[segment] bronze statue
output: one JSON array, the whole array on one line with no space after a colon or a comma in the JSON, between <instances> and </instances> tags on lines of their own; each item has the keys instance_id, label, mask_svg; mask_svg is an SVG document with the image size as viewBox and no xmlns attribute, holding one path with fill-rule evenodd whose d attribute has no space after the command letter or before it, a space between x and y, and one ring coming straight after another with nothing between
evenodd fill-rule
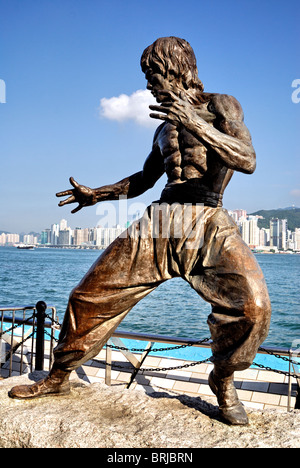
<instances>
[{"instance_id":1,"label":"bronze statue","mask_svg":"<svg viewBox=\"0 0 300 468\"><path fill-rule=\"evenodd\" d=\"M243 241L236 225L222 205L223 193L235 171L251 174L255 170L256 158L249 132L244 123L242 107L233 96L205 92L199 79L194 52L187 41L174 37L160 38L145 50L141 59L141 66L148 83L147 87L155 97L158 105L151 106L151 117L164 121L155 132L152 149L144 164L143 170L114 184L92 189L81 185L71 178L72 189L57 193L58 197L69 196L59 206L76 202L78 206L72 212L104 200L117 200L120 196L135 197L149 190L166 171L168 179L158 204L150 205L141 220L137 221L105 250L71 294L55 354L54 364L47 378L30 386L15 387L9 392L12 398L31 398L69 392L69 374L89 359L97 355L117 327L134 305L163 282L174 277L180 277L189 282L193 289L213 307L207 321L211 332L214 369L209 378L209 385L217 397L222 418L230 424L248 424L248 418L243 406L239 400L233 382L234 371L246 369L251 365L259 346L267 336L271 312L269 297L263 275L251 251ZM158 235L153 236L153 220L156 216L156 209L162 204L167 207L169 228L168 235L162 235L160 223ZM175 235L184 215L188 220L187 227L181 235Z\"/></svg>"}]
</instances>

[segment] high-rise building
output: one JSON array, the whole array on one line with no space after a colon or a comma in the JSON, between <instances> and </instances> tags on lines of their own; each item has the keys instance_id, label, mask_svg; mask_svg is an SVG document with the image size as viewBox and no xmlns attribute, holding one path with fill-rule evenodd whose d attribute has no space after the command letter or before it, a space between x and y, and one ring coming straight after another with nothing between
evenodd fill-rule
<instances>
[{"instance_id":1,"label":"high-rise building","mask_svg":"<svg viewBox=\"0 0 300 468\"><path fill-rule=\"evenodd\" d=\"M250 241L250 235L249 226L249 222L246 220L244 220L239 222L240 228L241 233L243 241L248 245L249 245Z\"/></svg>"},{"instance_id":2,"label":"high-rise building","mask_svg":"<svg viewBox=\"0 0 300 468\"><path fill-rule=\"evenodd\" d=\"M246 244L254 247L259 245L260 244L259 233L259 229L257 225L257 218L253 216L250 216L249 219L243 219L238 222L240 226L240 229L242 236L243 239Z\"/></svg>"},{"instance_id":3,"label":"high-rise building","mask_svg":"<svg viewBox=\"0 0 300 468\"><path fill-rule=\"evenodd\" d=\"M273 218L270 221L270 246L272 246L276 247L280 249L286 250L287 236L287 219L283 219Z\"/></svg>"},{"instance_id":4,"label":"high-rise building","mask_svg":"<svg viewBox=\"0 0 300 468\"><path fill-rule=\"evenodd\" d=\"M62 231L67 229L67 220L63 219L60 222L59 226L59 230Z\"/></svg>"},{"instance_id":5,"label":"high-rise building","mask_svg":"<svg viewBox=\"0 0 300 468\"><path fill-rule=\"evenodd\" d=\"M89 229L87 228L82 229L80 228L75 228L74 233L74 237L73 244L79 246L83 244L87 244L89 241Z\"/></svg>"},{"instance_id":6,"label":"high-rise building","mask_svg":"<svg viewBox=\"0 0 300 468\"><path fill-rule=\"evenodd\" d=\"M294 240L295 250L300 250L300 228L296 228L294 234Z\"/></svg>"},{"instance_id":7,"label":"high-rise building","mask_svg":"<svg viewBox=\"0 0 300 468\"><path fill-rule=\"evenodd\" d=\"M70 231L68 230L60 230L59 233L58 241L57 245L70 245Z\"/></svg>"},{"instance_id":8,"label":"high-rise building","mask_svg":"<svg viewBox=\"0 0 300 468\"><path fill-rule=\"evenodd\" d=\"M52 224L51 227L51 244L53 245L57 245L59 236L59 224Z\"/></svg>"},{"instance_id":9,"label":"high-rise building","mask_svg":"<svg viewBox=\"0 0 300 468\"><path fill-rule=\"evenodd\" d=\"M6 243L6 234L4 233L3 232L0 236L0 245L5 245Z\"/></svg>"},{"instance_id":10,"label":"high-rise building","mask_svg":"<svg viewBox=\"0 0 300 468\"><path fill-rule=\"evenodd\" d=\"M234 220L236 216L238 221L240 218L241 220L241 218L246 220L247 218L247 211L242 209L238 209L233 211L234 215Z\"/></svg>"},{"instance_id":11,"label":"high-rise building","mask_svg":"<svg viewBox=\"0 0 300 468\"><path fill-rule=\"evenodd\" d=\"M238 221L238 217L237 213L233 212L235 211L229 210L228 209L228 213L236 223Z\"/></svg>"},{"instance_id":12,"label":"high-rise building","mask_svg":"<svg viewBox=\"0 0 300 468\"><path fill-rule=\"evenodd\" d=\"M43 245L47 244L51 244L51 229L46 229L41 232L41 244Z\"/></svg>"},{"instance_id":13,"label":"high-rise building","mask_svg":"<svg viewBox=\"0 0 300 468\"><path fill-rule=\"evenodd\" d=\"M287 232L288 224L287 219L282 219L280 225L280 233L279 244L279 248L282 249L286 250L287 238Z\"/></svg>"},{"instance_id":14,"label":"high-rise building","mask_svg":"<svg viewBox=\"0 0 300 468\"><path fill-rule=\"evenodd\" d=\"M268 229L263 228L259 230L259 245L262 246L268 246L270 242L270 230Z\"/></svg>"},{"instance_id":15,"label":"high-rise building","mask_svg":"<svg viewBox=\"0 0 300 468\"><path fill-rule=\"evenodd\" d=\"M95 229L96 233L96 246L100 247L105 248L113 242L124 230L123 228L118 227L116 228L97 228Z\"/></svg>"},{"instance_id":16,"label":"high-rise building","mask_svg":"<svg viewBox=\"0 0 300 468\"><path fill-rule=\"evenodd\" d=\"M32 234L27 234L26 236L25 234L23 240L24 244L29 245L36 245L37 243L37 236L35 236Z\"/></svg>"},{"instance_id":17,"label":"high-rise building","mask_svg":"<svg viewBox=\"0 0 300 468\"><path fill-rule=\"evenodd\" d=\"M279 219L277 218L272 218L270 221L270 246L276 246L277 248L279 241L278 242L279 237Z\"/></svg>"},{"instance_id":18,"label":"high-rise building","mask_svg":"<svg viewBox=\"0 0 300 468\"><path fill-rule=\"evenodd\" d=\"M11 245L16 244L20 242L20 238L19 234L17 234L11 233L13 234L7 233L9 234L2 233L0 237L0 244L3 245Z\"/></svg>"},{"instance_id":19,"label":"high-rise building","mask_svg":"<svg viewBox=\"0 0 300 468\"><path fill-rule=\"evenodd\" d=\"M259 241L259 229L257 225L258 221L259 220L255 217L250 216L248 221L249 223L249 245L256 246L258 246L260 242Z\"/></svg>"}]
</instances>

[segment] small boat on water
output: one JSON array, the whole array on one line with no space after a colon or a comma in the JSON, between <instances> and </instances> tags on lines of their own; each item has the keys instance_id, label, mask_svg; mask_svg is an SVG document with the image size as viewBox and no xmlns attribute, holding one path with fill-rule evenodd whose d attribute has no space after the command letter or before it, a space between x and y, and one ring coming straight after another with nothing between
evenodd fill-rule
<instances>
[{"instance_id":1,"label":"small boat on water","mask_svg":"<svg viewBox=\"0 0 300 468\"><path fill-rule=\"evenodd\" d=\"M34 245L19 244L18 246L17 244L17 248L19 249L28 250L33 250L35 248Z\"/></svg>"}]
</instances>

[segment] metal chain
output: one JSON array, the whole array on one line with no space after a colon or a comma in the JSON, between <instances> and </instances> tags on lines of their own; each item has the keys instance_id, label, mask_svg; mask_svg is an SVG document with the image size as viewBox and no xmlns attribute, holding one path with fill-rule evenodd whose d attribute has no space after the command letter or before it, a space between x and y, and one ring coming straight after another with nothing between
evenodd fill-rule
<instances>
[{"instance_id":1,"label":"metal chain","mask_svg":"<svg viewBox=\"0 0 300 468\"><path fill-rule=\"evenodd\" d=\"M18 327L22 325L19 324L17 324L8 329L1 332L0 335L0 339L4 334L9 333ZM23 322L24 325L30 320L34 318L35 315L33 314L32 316L28 318L24 321Z\"/></svg>"},{"instance_id":2,"label":"metal chain","mask_svg":"<svg viewBox=\"0 0 300 468\"><path fill-rule=\"evenodd\" d=\"M148 372L153 371L151 372L158 371L165 371L181 369L191 367L205 363L211 361L211 357L210 357L200 361L191 362L191 363L178 366L163 368L144 368L140 370L143 372Z\"/></svg>"},{"instance_id":3,"label":"metal chain","mask_svg":"<svg viewBox=\"0 0 300 468\"><path fill-rule=\"evenodd\" d=\"M253 366L254 365L258 367L266 370L269 371L287 376L294 377L292 378L298 379L299 377L299 375L295 374L291 374L288 372L275 369L269 367L264 365L253 362Z\"/></svg>"},{"instance_id":4,"label":"metal chain","mask_svg":"<svg viewBox=\"0 0 300 468\"><path fill-rule=\"evenodd\" d=\"M59 327L60 329L61 325L58 320L54 319L53 317L48 314L45 314L45 318L46 316L52 323L53 324L57 325L58 329Z\"/></svg>"},{"instance_id":5,"label":"metal chain","mask_svg":"<svg viewBox=\"0 0 300 468\"><path fill-rule=\"evenodd\" d=\"M51 335L45 328L44 330L44 334L48 336L52 339L57 342L59 341L56 337Z\"/></svg>"},{"instance_id":6,"label":"metal chain","mask_svg":"<svg viewBox=\"0 0 300 468\"><path fill-rule=\"evenodd\" d=\"M151 349L151 352L162 352L171 350L175 350L202 344L210 340L212 338L206 338L195 342L193 342L182 345L178 345L173 347L165 348L155 348ZM140 352L144 352L144 350L142 347L141 349L135 348L119 347L114 345L110 345L106 344L107 347L114 349L123 351Z\"/></svg>"},{"instance_id":7,"label":"metal chain","mask_svg":"<svg viewBox=\"0 0 300 468\"><path fill-rule=\"evenodd\" d=\"M199 361L175 367L165 368L152 368L140 369L146 372L148 371L157 372L186 368L198 365L206 362L211 361L211 357L201 361ZM151 349L151 352L159 352L171 350L179 349L203 343L208 341L212 338L205 338L205 339L192 343L188 343L184 345L167 348L157 348ZM258 367L263 369L295 378L300 378L295 374L291 374L288 372L282 371L258 364L254 362L252 363ZM293 364L299 365L299 363L294 361L290 359L271 352L263 348L258 348L262 351L264 351L271 355L275 356L274 357L282 359L287 362L291 362ZM106 345L107 347L119 350L137 352L143 352L145 349L138 349L134 348L130 349L124 347L120 347L112 345ZM114 367L119 368L123 368L125 367L115 365Z\"/></svg>"},{"instance_id":8,"label":"metal chain","mask_svg":"<svg viewBox=\"0 0 300 468\"><path fill-rule=\"evenodd\" d=\"M178 366L163 368L140 368L139 370L142 372L159 372L173 370L181 369L190 367L202 364L210 361L212 357L210 357L201 361L191 362L193 363ZM105 365L111 367L121 369L128 369L128 367L122 366L115 364L105 363Z\"/></svg>"},{"instance_id":9,"label":"metal chain","mask_svg":"<svg viewBox=\"0 0 300 468\"><path fill-rule=\"evenodd\" d=\"M35 333L35 329L31 334L22 341L18 343L15 349L13 349L12 347L11 351L10 349L6 355L6 363L8 360L8 356L12 354L16 351L16 349L19 349L25 342L33 337ZM2 365L0 362L0 367L1 369Z\"/></svg>"},{"instance_id":10,"label":"metal chain","mask_svg":"<svg viewBox=\"0 0 300 468\"><path fill-rule=\"evenodd\" d=\"M140 371L143 372L161 372L180 369L187 368L202 364L207 362L211 362L211 357L210 357L200 361L195 361L188 364L164 368L141 368ZM260 368L280 374L298 379L300 377L296 374L291 374L287 372L274 369L264 365L253 362L253 365ZM120 369L128 369L128 367L122 366L115 364L105 363L105 365L113 368Z\"/></svg>"},{"instance_id":11,"label":"metal chain","mask_svg":"<svg viewBox=\"0 0 300 468\"><path fill-rule=\"evenodd\" d=\"M299 365L299 362L293 360L284 356L278 355L280 354L273 353L270 351L264 348L260 347L259 350L263 351L269 354L270 355L272 355L277 358L281 359L286 362L290 362L292 364Z\"/></svg>"},{"instance_id":12,"label":"metal chain","mask_svg":"<svg viewBox=\"0 0 300 468\"><path fill-rule=\"evenodd\" d=\"M36 330L34 330L31 334L22 341L18 343L17 347L19 348L21 346L28 340L32 338L34 335Z\"/></svg>"}]
</instances>

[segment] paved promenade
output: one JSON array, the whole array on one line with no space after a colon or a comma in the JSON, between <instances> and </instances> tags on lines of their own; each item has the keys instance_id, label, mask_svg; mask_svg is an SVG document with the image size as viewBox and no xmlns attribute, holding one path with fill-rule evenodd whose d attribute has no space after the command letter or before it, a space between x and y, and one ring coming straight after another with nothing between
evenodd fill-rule
<instances>
[{"instance_id":1,"label":"paved promenade","mask_svg":"<svg viewBox=\"0 0 300 468\"><path fill-rule=\"evenodd\" d=\"M206 397L214 398L217 405L217 400L208 385L208 376L213 367L211 363L206 363L177 370L149 371L143 369L155 368L165 369L190 364L190 361L169 358L148 356L145 360L139 372L132 383L130 388L134 388L147 393L160 391L172 394L185 394L195 397L199 397L205 400ZM287 411L288 397L288 376L268 371L251 368L245 371L235 373L235 384L239 397L245 406L258 409L273 408ZM112 351L111 385L127 386L134 368L119 351ZM105 382L105 359L106 353L103 349L96 359L90 361L76 371L78 376L87 382ZM295 406L296 380L292 378L292 388L291 409ZM137 359L141 357L136 354Z\"/></svg>"}]
</instances>

